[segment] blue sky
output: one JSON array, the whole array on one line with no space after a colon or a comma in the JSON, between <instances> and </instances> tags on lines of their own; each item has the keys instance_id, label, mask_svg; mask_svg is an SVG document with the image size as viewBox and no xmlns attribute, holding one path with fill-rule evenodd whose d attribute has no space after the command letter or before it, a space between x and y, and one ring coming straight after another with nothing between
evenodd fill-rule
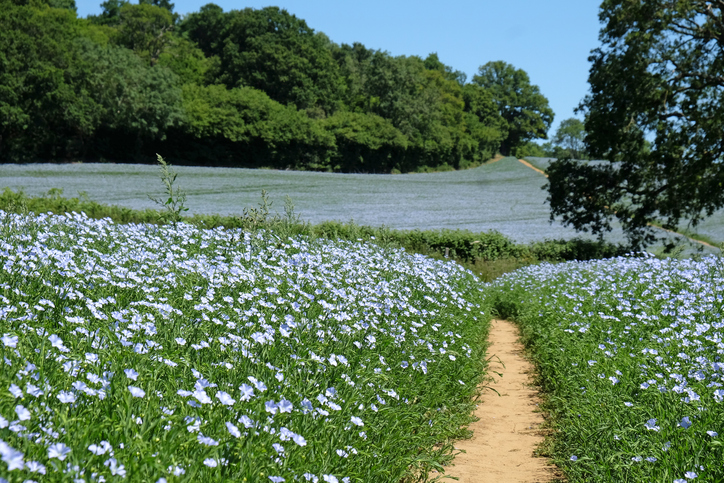
<instances>
[{"instance_id":1,"label":"blue sky","mask_svg":"<svg viewBox=\"0 0 724 483\"><path fill-rule=\"evenodd\" d=\"M218 0L216 4L226 10L278 6L305 20L311 28L326 33L336 44L360 42L369 48L385 50L394 55L417 55L425 58L430 52L437 52L442 62L466 73L469 79L477 72L478 67L490 61L503 60L525 71L548 99L556 119L548 136L553 135L560 121L574 116L573 110L588 91L587 81L589 66L587 59L591 50L599 45L598 34L600 27L598 20L599 0L467 0L463 1L403 0L369 0L363 1L321 0L234 1ZM175 0L175 12L182 14L198 11L208 1L188 0ZM79 17L100 13L100 0L76 0Z\"/></svg>"}]
</instances>

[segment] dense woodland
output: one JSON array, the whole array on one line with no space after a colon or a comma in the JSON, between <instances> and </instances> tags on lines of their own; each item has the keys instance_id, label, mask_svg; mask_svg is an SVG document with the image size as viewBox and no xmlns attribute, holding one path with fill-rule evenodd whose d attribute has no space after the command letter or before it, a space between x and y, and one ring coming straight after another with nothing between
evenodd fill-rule
<instances>
[{"instance_id":1,"label":"dense woodland","mask_svg":"<svg viewBox=\"0 0 724 483\"><path fill-rule=\"evenodd\" d=\"M153 162L157 152L178 164L386 173L466 168L485 162L496 153L523 154L532 139L544 138L554 117L547 100L524 72L502 61L488 62L468 83L465 74L443 64L434 52L424 59L416 56L397 56L356 43L339 45L295 16L277 7L225 11L211 3L196 12L179 17L168 0L141 0L140 4L106 0L101 15L78 19L73 0L0 0L0 162L71 161Z\"/></svg>"}]
</instances>

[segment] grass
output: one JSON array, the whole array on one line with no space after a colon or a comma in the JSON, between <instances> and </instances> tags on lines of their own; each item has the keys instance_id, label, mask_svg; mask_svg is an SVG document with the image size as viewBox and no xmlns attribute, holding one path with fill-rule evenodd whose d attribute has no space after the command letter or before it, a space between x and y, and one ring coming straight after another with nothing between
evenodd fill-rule
<instances>
[{"instance_id":1,"label":"grass","mask_svg":"<svg viewBox=\"0 0 724 483\"><path fill-rule=\"evenodd\" d=\"M80 215L18 215L0 211L0 315L0 355L5 364L0 376L0 474L11 483L35 478L44 481L208 481L312 481L327 482L420 481L451 458L453 438L464 436L485 367L485 342L489 318L476 277L456 265L369 244L296 237L283 239L270 232L199 228L182 222L175 225L117 224Z\"/></svg>"},{"instance_id":2,"label":"grass","mask_svg":"<svg viewBox=\"0 0 724 483\"><path fill-rule=\"evenodd\" d=\"M566 471L569 482L723 481L724 393L724 324L721 320L723 310L724 264L720 257L662 260L648 257L532 266L504 276L485 288L500 315L515 319L521 328L524 341L540 372L540 383L547 396L545 410L551 412L554 432L547 445L554 462Z\"/></svg>"}]
</instances>

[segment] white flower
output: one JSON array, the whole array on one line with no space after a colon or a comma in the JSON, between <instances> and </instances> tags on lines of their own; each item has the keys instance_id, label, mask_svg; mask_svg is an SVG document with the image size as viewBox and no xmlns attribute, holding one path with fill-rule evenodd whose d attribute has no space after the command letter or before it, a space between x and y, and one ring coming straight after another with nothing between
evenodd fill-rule
<instances>
[{"instance_id":1,"label":"white flower","mask_svg":"<svg viewBox=\"0 0 724 483\"><path fill-rule=\"evenodd\" d=\"M11 447L1 440L0 441L0 452L1 458L8 466L8 472L17 469L22 470L25 466L23 458L24 458L24 454L21 452Z\"/></svg>"},{"instance_id":2,"label":"white flower","mask_svg":"<svg viewBox=\"0 0 724 483\"><path fill-rule=\"evenodd\" d=\"M109 442L104 440L105 441L101 441L99 445L91 444L88 448L93 454L98 455L102 455L110 451L112 455L112 447Z\"/></svg>"},{"instance_id":3,"label":"white flower","mask_svg":"<svg viewBox=\"0 0 724 483\"><path fill-rule=\"evenodd\" d=\"M48 449L48 458L56 458L63 461L72 450L63 443L57 443L52 445Z\"/></svg>"},{"instance_id":4,"label":"white flower","mask_svg":"<svg viewBox=\"0 0 724 483\"><path fill-rule=\"evenodd\" d=\"M66 391L61 391L57 396L58 399L63 403L72 403L76 401L76 397L72 392Z\"/></svg>"},{"instance_id":5,"label":"white flower","mask_svg":"<svg viewBox=\"0 0 724 483\"><path fill-rule=\"evenodd\" d=\"M230 406L234 404L236 401L227 393L223 391L217 391L216 396L220 401L222 404Z\"/></svg>"},{"instance_id":6,"label":"white flower","mask_svg":"<svg viewBox=\"0 0 724 483\"><path fill-rule=\"evenodd\" d=\"M28 471L35 473L44 474L42 475L46 474L46 467L42 464L36 461L30 461L25 463L25 465Z\"/></svg>"},{"instance_id":7,"label":"white flower","mask_svg":"<svg viewBox=\"0 0 724 483\"><path fill-rule=\"evenodd\" d=\"M146 394L144 390L140 388L133 386L128 385L128 389L134 397L141 398L145 397Z\"/></svg>"},{"instance_id":8,"label":"white flower","mask_svg":"<svg viewBox=\"0 0 724 483\"><path fill-rule=\"evenodd\" d=\"M14 383L10 385L9 390L11 393L15 398L19 398L23 397L23 393L19 386L18 386Z\"/></svg>"},{"instance_id":9,"label":"white flower","mask_svg":"<svg viewBox=\"0 0 724 483\"><path fill-rule=\"evenodd\" d=\"M657 419L653 418L647 421L644 426L647 430L659 431L660 427L656 425Z\"/></svg>"},{"instance_id":10,"label":"white flower","mask_svg":"<svg viewBox=\"0 0 724 483\"><path fill-rule=\"evenodd\" d=\"M364 426L364 424L362 420L358 417L352 416L351 418L351 422L356 425L359 426Z\"/></svg>"},{"instance_id":11,"label":"white flower","mask_svg":"<svg viewBox=\"0 0 724 483\"><path fill-rule=\"evenodd\" d=\"M201 433L200 432L197 438L199 442L200 443L207 446L218 446L219 442L209 437L205 436Z\"/></svg>"},{"instance_id":12,"label":"white flower","mask_svg":"<svg viewBox=\"0 0 724 483\"><path fill-rule=\"evenodd\" d=\"M3 343L5 347L16 348L18 341L18 336L13 336L10 334L4 334L1 340L2 340Z\"/></svg>"},{"instance_id":13,"label":"white flower","mask_svg":"<svg viewBox=\"0 0 724 483\"><path fill-rule=\"evenodd\" d=\"M112 475L116 476L126 477L126 471L124 465L118 463L118 461L114 458L110 458L103 464L109 467Z\"/></svg>"},{"instance_id":14,"label":"white flower","mask_svg":"<svg viewBox=\"0 0 724 483\"><path fill-rule=\"evenodd\" d=\"M228 430L231 435L237 438L241 437L241 433L237 426L230 422L225 422L226 426Z\"/></svg>"},{"instance_id":15,"label":"white flower","mask_svg":"<svg viewBox=\"0 0 724 483\"><path fill-rule=\"evenodd\" d=\"M265 402L265 410L273 415L277 413L278 407L274 400Z\"/></svg>"},{"instance_id":16,"label":"white flower","mask_svg":"<svg viewBox=\"0 0 724 483\"><path fill-rule=\"evenodd\" d=\"M243 401L247 401L253 397L254 395L254 389L250 386L246 384L242 384L239 388L242 394L241 399Z\"/></svg>"},{"instance_id":17,"label":"white flower","mask_svg":"<svg viewBox=\"0 0 724 483\"><path fill-rule=\"evenodd\" d=\"M213 402L210 397L206 394L204 389L202 388L196 388L194 392L193 391L193 396L202 404L210 404Z\"/></svg>"},{"instance_id":18,"label":"white flower","mask_svg":"<svg viewBox=\"0 0 724 483\"><path fill-rule=\"evenodd\" d=\"M218 464L217 460L210 458L206 458L203 463L207 466L212 468L218 466Z\"/></svg>"},{"instance_id":19,"label":"white flower","mask_svg":"<svg viewBox=\"0 0 724 483\"><path fill-rule=\"evenodd\" d=\"M17 415L19 420L22 421L28 420L32 417L31 416L30 412L24 406L20 405L16 406L15 411Z\"/></svg>"},{"instance_id":20,"label":"white flower","mask_svg":"<svg viewBox=\"0 0 724 483\"><path fill-rule=\"evenodd\" d=\"M293 406L291 402L285 399L281 399L279 403L278 402L278 406L280 413L291 413Z\"/></svg>"}]
</instances>

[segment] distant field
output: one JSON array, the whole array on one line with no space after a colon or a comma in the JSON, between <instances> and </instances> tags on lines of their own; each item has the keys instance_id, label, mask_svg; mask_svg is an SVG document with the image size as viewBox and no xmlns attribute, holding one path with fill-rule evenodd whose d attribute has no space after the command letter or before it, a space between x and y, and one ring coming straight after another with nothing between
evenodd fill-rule
<instances>
[{"instance_id":1,"label":"distant field","mask_svg":"<svg viewBox=\"0 0 724 483\"><path fill-rule=\"evenodd\" d=\"M344 174L226 168L175 167L179 175L176 183L188 193L187 205L192 213L238 214L243 208L257 206L262 188L268 191L276 209L281 210L285 195L289 195L303 219L315 223L327 220L354 221L358 224L406 229L462 228L478 232L496 230L521 244L551 238L572 238L580 234L556 224L550 224L543 177L511 157L470 170L440 173L392 175ZM30 195L42 194L53 188L63 188L65 196L77 196L78 192L85 191L91 200L135 208L155 207L147 195L160 196L162 187L155 166L142 165L90 164L52 164L16 165L0 164L0 188L24 189ZM623 240L620 231L612 233L609 239L615 242Z\"/></svg>"}]
</instances>

